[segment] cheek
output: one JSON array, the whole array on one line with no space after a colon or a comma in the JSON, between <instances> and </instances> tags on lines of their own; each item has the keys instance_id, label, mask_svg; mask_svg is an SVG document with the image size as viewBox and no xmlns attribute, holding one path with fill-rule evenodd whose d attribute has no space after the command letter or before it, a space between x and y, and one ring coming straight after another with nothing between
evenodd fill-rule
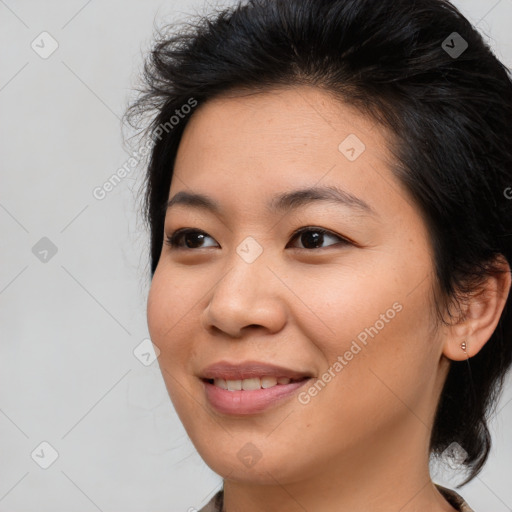
<instances>
[{"instance_id":1,"label":"cheek","mask_svg":"<svg viewBox=\"0 0 512 512\"><path fill-rule=\"evenodd\" d=\"M331 363L351 348L351 341L358 341L362 348L372 340L382 337L382 333L390 330L404 315L405 294L402 289L403 287L389 271L380 273L378 268L371 272L363 265L328 265L309 268L306 274L303 269L297 269L296 273L288 273L287 284L299 300L289 299L294 308L292 314L304 339L310 340ZM409 307L407 314L415 314Z\"/></svg>"},{"instance_id":2,"label":"cheek","mask_svg":"<svg viewBox=\"0 0 512 512\"><path fill-rule=\"evenodd\" d=\"M437 360L433 342L430 338L430 319L426 298L422 290L414 297L403 297L398 301L388 303L393 294L382 292L380 299L374 296L370 302L362 302L356 307L352 306L348 311L354 316L346 321L340 316L337 325L340 332L345 332L336 343L325 344L325 352L333 377L324 373L323 380L331 380L318 395L316 409L326 411L344 425L358 425L351 433L354 437L367 436L371 432L419 417L426 423L428 414L427 401L432 394L429 390L434 389Z\"/></svg>"},{"instance_id":3,"label":"cheek","mask_svg":"<svg viewBox=\"0 0 512 512\"><path fill-rule=\"evenodd\" d=\"M147 320L149 332L153 342L160 350L159 364L164 363L165 368L178 367L183 368L183 363L190 358L189 350L192 345L190 338L193 324L197 327L199 320L197 314L198 300L202 295L195 292L189 280L185 279L185 273L175 272L171 273L162 268L157 267L148 296L147 307Z\"/></svg>"},{"instance_id":4,"label":"cheek","mask_svg":"<svg viewBox=\"0 0 512 512\"><path fill-rule=\"evenodd\" d=\"M183 277L180 282L158 268L153 278L147 301L147 323L152 342L157 346L160 351L158 361L163 378L172 403L185 426L190 426L191 420L188 416L198 413L191 410L196 402L190 400L190 396L198 391L190 389L190 375L189 363L194 357L190 340L191 323L197 324L197 319L193 321L192 316L194 312L193 305L199 298L191 296L190 288L183 281Z\"/></svg>"},{"instance_id":5,"label":"cheek","mask_svg":"<svg viewBox=\"0 0 512 512\"><path fill-rule=\"evenodd\" d=\"M173 298L174 295L171 284L164 286L163 279L157 268L153 278L148 296L147 305L147 322L150 335L153 343L162 351L166 348L163 342L165 338L165 334L169 329L172 324L172 313L174 309Z\"/></svg>"},{"instance_id":6,"label":"cheek","mask_svg":"<svg viewBox=\"0 0 512 512\"><path fill-rule=\"evenodd\" d=\"M384 403L390 412L401 407L399 397L406 403L418 401L421 393L432 379L438 362L434 342L431 338L432 319L429 296L430 280L424 280L425 269L404 264L400 265L401 271L388 271L396 261L382 261L380 267L374 267L371 273L358 271L355 265L344 270L320 269L306 279L295 278L293 282L294 292L300 297L307 297L307 304L312 310L304 308L304 314L295 314L300 330L316 347L321 354L324 366L321 370L320 379L326 383L325 387L319 384L320 391L311 390L313 394L324 397L319 399L327 410L333 405L341 416L351 415L353 421L359 415L372 410L379 415ZM329 283L320 288L317 283Z\"/></svg>"}]
</instances>

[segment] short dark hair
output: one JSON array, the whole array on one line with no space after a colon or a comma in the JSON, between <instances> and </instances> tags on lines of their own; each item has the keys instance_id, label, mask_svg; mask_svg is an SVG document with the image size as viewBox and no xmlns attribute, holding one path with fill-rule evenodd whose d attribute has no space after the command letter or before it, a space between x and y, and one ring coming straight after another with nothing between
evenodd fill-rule
<instances>
[{"instance_id":1,"label":"short dark hair","mask_svg":"<svg viewBox=\"0 0 512 512\"><path fill-rule=\"evenodd\" d=\"M506 197L512 183L512 84L509 70L497 59L476 29L450 2L443 0L249 0L167 31L161 31L145 64L143 93L126 114L132 125L140 126L139 119L151 117L144 133L154 139L144 185L144 217L149 227L151 247L151 276L155 271L162 247L165 210L177 151L184 128L193 112L181 116L179 124L168 122L191 99L200 105L218 95L239 89L262 91L281 86L314 85L334 95L390 129L395 139L390 149L396 159L392 170L412 195L428 226L434 257L437 318L442 320L451 303L458 304L491 272L497 271L496 259L500 256L512 262L512 201ZM512 359L512 309L510 296L492 337L470 361L452 361L439 402L431 436L430 453L438 456L454 441L469 454L464 463L470 474L463 485L478 475L489 455L491 440L487 423L490 410L495 406Z\"/></svg>"}]
</instances>

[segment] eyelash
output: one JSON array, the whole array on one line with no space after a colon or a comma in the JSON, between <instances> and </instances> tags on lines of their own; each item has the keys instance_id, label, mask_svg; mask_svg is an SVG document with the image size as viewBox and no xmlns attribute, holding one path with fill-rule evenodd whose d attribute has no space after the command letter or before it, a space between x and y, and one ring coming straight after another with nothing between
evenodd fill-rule
<instances>
[{"instance_id":1,"label":"eyelash","mask_svg":"<svg viewBox=\"0 0 512 512\"><path fill-rule=\"evenodd\" d=\"M314 248L312 249L298 247L297 249L305 251L320 251L334 246L345 245L353 245L353 242L343 237L323 228L315 227L304 227L306 228L301 228L293 233L290 240L294 240L304 233L309 232L321 233L323 235L331 236L339 239L339 243L332 244L327 247ZM211 238L206 232L192 228L182 228L175 231L172 235L165 238L165 242L171 249L188 250L194 250L203 249L209 247L190 248L182 246L179 242L181 241L183 236L192 233L202 234Z\"/></svg>"}]
</instances>

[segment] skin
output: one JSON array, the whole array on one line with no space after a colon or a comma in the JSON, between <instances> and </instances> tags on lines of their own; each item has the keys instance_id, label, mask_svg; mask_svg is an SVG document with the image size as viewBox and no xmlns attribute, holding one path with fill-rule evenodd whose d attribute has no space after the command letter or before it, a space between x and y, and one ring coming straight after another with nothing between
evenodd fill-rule
<instances>
[{"instance_id":1,"label":"skin","mask_svg":"<svg viewBox=\"0 0 512 512\"><path fill-rule=\"evenodd\" d=\"M510 285L510 275L490 276L480 297L467 307L465 321L449 327L437 324L433 312L434 272L427 228L415 203L391 172L390 134L351 106L314 87L301 86L256 93L232 93L206 102L196 110L185 130L177 156L169 197L180 191L205 193L220 203L223 215L177 204L168 210L165 223L165 237L184 227L197 229L209 235L194 248L172 248L165 242L148 297L148 324L152 340L160 350L159 362L169 395L186 430L204 461L224 479L225 511L281 511L455 511L434 486L428 472L428 444L436 405L452 359L464 359L477 353L496 328ZM207 401L199 375L206 366L220 360L238 362L257 359L322 376L364 329L374 325L396 302L403 307L306 405L299 402L296 396L258 414L234 417L216 412ZM322 202L309 204L295 211L269 214L263 205L275 194L313 185L335 185L365 201L376 213L369 215L345 205ZM349 161L337 147L350 134L355 134L367 147L355 161ZM264 250L251 264L240 257L235 249L250 235ZM321 227L333 233L309 248L307 236L291 238L298 228ZM249 442L261 456L253 466L247 468L236 455ZM459 346L464 339L468 343L467 356ZM337 236L349 238L353 243L345 244Z\"/></svg>"}]
</instances>

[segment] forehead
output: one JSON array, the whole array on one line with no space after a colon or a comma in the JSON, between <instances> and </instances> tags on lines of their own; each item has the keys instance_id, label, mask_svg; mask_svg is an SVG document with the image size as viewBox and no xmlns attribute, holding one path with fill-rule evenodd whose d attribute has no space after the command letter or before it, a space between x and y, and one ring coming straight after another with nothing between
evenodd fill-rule
<instances>
[{"instance_id":1,"label":"forehead","mask_svg":"<svg viewBox=\"0 0 512 512\"><path fill-rule=\"evenodd\" d=\"M280 160L318 159L321 153L326 158L332 158L334 163L341 157L339 146L349 135L356 135L365 145L365 154L372 153L379 157L389 156L387 149L388 131L351 105L335 99L333 95L317 87L300 86L296 87L282 87L262 92L248 91L231 91L207 101L196 109L184 130L175 165L179 167L183 159L199 161L209 158L249 161L255 158L257 163L266 157L280 155Z\"/></svg>"},{"instance_id":2,"label":"forehead","mask_svg":"<svg viewBox=\"0 0 512 512\"><path fill-rule=\"evenodd\" d=\"M371 204L376 191L387 189L389 201L390 193L406 194L391 172L392 158L387 146L391 139L389 131L349 104L343 103L327 92L315 87L301 86L258 92L238 91L225 94L204 103L195 111L184 131L176 158L170 196L183 190L217 196L222 201L237 201L247 205L255 203L268 204L268 198L286 190L319 186L339 187Z\"/></svg>"},{"instance_id":3,"label":"forehead","mask_svg":"<svg viewBox=\"0 0 512 512\"><path fill-rule=\"evenodd\" d=\"M223 150L223 156L240 157L242 151L246 158L262 158L267 152L278 153L288 158L306 158L313 153L321 151L336 158L340 156L338 146L349 134L357 135L369 151L385 153L389 136L389 131L366 116L353 106L337 99L330 93L317 87L306 86L282 87L262 92L233 90L200 105L192 116L185 130L178 153L178 163L192 138L194 145L218 154Z\"/></svg>"}]
</instances>

